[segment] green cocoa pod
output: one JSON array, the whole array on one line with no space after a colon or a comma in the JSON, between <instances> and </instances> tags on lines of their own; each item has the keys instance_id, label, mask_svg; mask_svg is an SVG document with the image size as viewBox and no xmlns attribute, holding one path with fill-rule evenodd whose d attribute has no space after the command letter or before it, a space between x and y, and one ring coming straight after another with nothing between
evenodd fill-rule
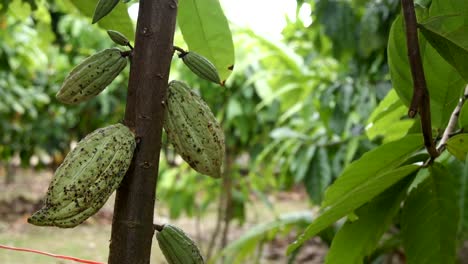
<instances>
[{"instance_id":1,"label":"green cocoa pod","mask_svg":"<svg viewBox=\"0 0 468 264\"><path fill-rule=\"evenodd\" d=\"M117 44L122 46L126 46L129 44L129 40L121 33L117 31L111 30L107 30L107 32L112 41Z\"/></svg>"},{"instance_id":2,"label":"green cocoa pod","mask_svg":"<svg viewBox=\"0 0 468 264\"><path fill-rule=\"evenodd\" d=\"M217 70L215 66L208 59L201 55L192 51L189 52L181 53L179 56L183 61L186 66L195 74L202 78L218 84L222 84Z\"/></svg>"},{"instance_id":3,"label":"green cocoa pod","mask_svg":"<svg viewBox=\"0 0 468 264\"><path fill-rule=\"evenodd\" d=\"M168 140L174 147L176 151L192 168L201 173L216 178L220 178L225 153L224 134L220 125L206 103L184 83L179 81L171 81L169 84L167 102L165 105L165 117L163 125L167 135Z\"/></svg>"},{"instance_id":4,"label":"green cocoa pod","mask_svg":"<svg viewBox=\"0 0 468 264\"><path fill-rule=\"evenodd\" d=\"M65 228L77 226L98 211L105 203L109 197L119 185L130 165L136 144L134 134L125 125L117 124L96 130L82 139L72 151L68 153L63 162L57 169L47 191L44 206L27 219L29 223L41 226L56 226Z\"/></svg>"},{"instance_id":5,"label":"green cocoa pod","mask_svg":"<svg viewBox=\"0 0 468 264\"><path fill-rule=\"evenodd\" d=\"M162 230L159 230L156 236L158 244L168 263L169 264L203 264L205 263L199 249L195 243L184 231L177 227L169 224L165 224L162 228Z\"/></svg>"},{"instance_id":6,"label":"green cocoa pod","mask_svg":"<svg viewBox=\"0 0 468 264\"><path fill-rule=\"evenodd\" d=\"M102 18L111 12L119 2L119 0L99 0L99 1L95 9L92 21L92 25L93 24L97 22Z\"/></svg>"},{"instance_id":7,"label":"green cocoa pod","mask_svg":"<svg viewBox=\"0 0 468 264\"><path fill-rule=\"evenodd\" d=\"M73 69L66 78L56 96L57 99L62 102L68 104L77 104L87 100L95 96L104 90L117 76L125 67L127 63L127 59L123 57L120 50L116 48L110 48L99 52L87 58Z\"/></svg>"}]
</instances>

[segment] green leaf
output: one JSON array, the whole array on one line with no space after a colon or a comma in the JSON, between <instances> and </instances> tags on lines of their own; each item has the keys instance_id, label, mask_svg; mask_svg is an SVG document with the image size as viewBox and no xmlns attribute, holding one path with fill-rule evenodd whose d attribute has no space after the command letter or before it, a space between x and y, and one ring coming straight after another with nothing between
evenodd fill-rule
<instances>
[{"instance_id":1,"label":"green leaf","mask_svg":"<svg viewBox=\"0 0 468 264\"><path fill-rule=\"evenodd\" d=\"M322 200L323 194L325 190L332 180L332 173L327 150L325 147L320 147L316 152L311 162L308 166L307 174L304 179L304 183L306 187L306 191L311 199L315 204L319 204ZM304 166L305 164L301 165Z\"/></svg>"},{"instance_id":2,"label":"green leaf","mask_svg":"<svg viewBox=\"0 0 468 264\"><path fill-rule=\"evenodd\" d=\"M442 16L430 18L420 23L419 27L424 36L446 61L452 65L464 79L468 82L468 25L464 23L465 17L458 15L449 15L445 16ZM446 28L448 27L456 27L454 28Z\"/></svg>"},{"instance_id":3,"label":"green leaf","mask_svg":"<svg viewBox=\"0 0 468 264\"><path fill-rule=\"evenodd\" d=\"M466 83L456 70L442 58L434 48L432 48L421 36L420 41L421 58L422 57L427 86L431 100L431 115L433 128L443 128L448 122L451 113L457 104L460 95L466 84ZM391 28L388 45L388 58L392 83L398 95L407 107L410 103L413 92L413 83L407 53L405 31L401 14L394 22ZM422 20L428 16L428 12L424 12L419 8L417 8L418 20Z\"/></svg>"},{"instance_id":4,"label":"green leaf","mask_svg":"<svg viewBox=\"0 0 468 264\"><path fill-rule=\"evenodd\" d=\"M220 4L218 0L179 0L179 7L177 19L184 39L188 46L189 50L194 51L204 56L213 63L216 67L222 80L226 80L231 73L234 65L234 46L231 33L227 19L224 14Z\"/></svg>"},{"instance_id":5,"label":"green leaf","mask_svg":"<svg viewBox=\"0 0 468 264\"><path fill-rule=\"evenodd\" d=\"M391 170L398 167L400 165L412 154L423 146L423 140L421 134L415 134L413 135L409 135L397 141L395 141L385 144L366 153L358 160L347 166L339 178L327 189L322 207L323 208L330 206L341 200L343 196L349 194L351 191L372 181L383 172Z\"/></svg>"},{"instance_id":6,"label":"green leaf","mask_svg":"<svg viewBox=\"0 0 468 264\"><path fill-rule=\"evenodd\" d=\"M404 205L401 222L402 226L402 236L408 264L443 263L455 263L456 239L458 220L458 210L456 202L456 198L454 180L453 176L441 164L434 164L431 169L431 176L415 188L410 194Z\"/></svg>"},{"instance_id":7,"label":"green leaf","mask_svg":"<svg viewBox=\"0 0 468 264\"><path fill-rule=\"evenodd\" d=\"M373 178L361 185L357 186L345 194L338 200L324 209L319 217L307 227L303 234L298 237L296 241L289 245L286 253L290 254L296 250L306 241L311 238L324 229L341 218L351 213L356 209L369 201L397 182L419 169L420 167L416 165L408 165L389 171L387 170L379 173Z\"/></svg>"},{"instance_id":8,"label":"green leaf","mask_svg":"<svg viewBox=\"0 0 468 264\"><path fill-rule=\"evenodd\" d=\"M392 89L373 112L368 121L366 128L366 133L370 140L373 140L380 136L384 137L384 142L390 142L404 137L414 123L414 119L407 119L407 109L397 95L394 89Z\"/></svg>"},{"instance_id":9,"label":"green leaf","mask_svg":"<svg viewBox=\"0 0 468 264\"><path fill-rule=\"evenodd\" d=\"M454 136L447 141L447 150L458 159L462 161L464 161L466 158L468 151L468 134L460 134Z\"/></svg>"},{"instance_id":10,"label":"green leaf","mask_svg":"<svg viewBox=\"0 0 468 264\"><path fill-rule=\"evenodd\" d=\"M404 180L390 188L370 202L357 210L356 214L359 220L352 222L348 220L338 232L333 240L326 259L326 263L340 263L359 264L363 263L364 257L369 256L376 247L381 237L388 228L392 222L393 218L397 213L400 207L400 204L406 195L407 188L410 181Z\"/></svg>"},{"instance_id":11,"label":"green leaf","mask_svg":"<svg viewBox=\"0 0 468 264\"><path fill-rule=\"evenodd\" d=\"M135 36L133 23L128 14L127 5L121 4L115 7L107 16L103 18L97 23L100 27L104 29L109 30L109 29L118 31L127 36L130 40L134 40ZM91 18L93 17L96 4L96 0L71 0L71 3L81 12L85 15Z\"/></svg>"},{"instance_id":12,"label":"green leaf","mask_svg":"<svg viewBox=\"0 0 468 264\"><path fill-rule=\"evenodd\" d=\"M461 110L458 122L461 129L462 128L467 128L468 126L468 104L464 104Z\"/></svg>"}]
</instances>

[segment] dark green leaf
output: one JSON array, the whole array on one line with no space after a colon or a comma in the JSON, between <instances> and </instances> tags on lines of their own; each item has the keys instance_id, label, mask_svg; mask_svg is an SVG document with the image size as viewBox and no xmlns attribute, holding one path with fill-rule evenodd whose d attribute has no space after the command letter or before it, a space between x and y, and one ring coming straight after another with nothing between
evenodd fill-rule
<instances>
[{"instance_id":1,"label":"dark green leaf","mask_svg":"<svg viewBox=\"0 0 468 264\"><path fill-rule=\"evenodd\" d=\"M452 65L464 79L468 82L468 24L464 24L465 17L458 15L448 15L446 16L441 16L430 18L420 23L419 27L425 37L429 42L450 65Z\"/></svg>"},{"instance_id":2,"label":"dark green leaf","mask_svg":"<svg viewBox=\"0 0 468 264\"><path fill-rule=\"evenodd\" d=\"M447 141L447 150L453 155L460 160L463 161L465 160L468 152L468 134L460 134L454 136Z\"/></svg>"},{"instance_id":3,"label":"dark green leaf","mask_svg":"<svg viewBox=\"0 0 468 264\"><path fill-rule=\"evenodd\" d=\"M455 263L456 240L457 226L459 221L454 182L453 176L441 164L434 164L431 169L431 175L411 192L404 206L402 216L402 236L408 264L445 263Z\"/></svg>"},{"instance_id":4,"label":"dark green leaf","mask_svg":"<svg viewBox=\"0 0 468 264\"><path fill-rule=\"evenodd\" d=\"M222 80L226 80L232 71L232 67L234 67L234 47L231 33L228 22L225 16L218 0L180 0L177 19L184 39L188 46L189 50L194 51L204 56L213 63L216 67Z\"/></svg>"},{"instance_id":5,"label":"dark green leaf","mask_svg":"<svg viewBox=\"0 0 468 264\"><path fill-rule=\"evenodd\" d=\"M338 232L334 238L326 259L326 263L340 263L359 264L363 263L364 257L369 256L376 247L381 237L388 228L400 208L400 204L405 197L409 181L405 179L401 182L390 188L380 195L375 198L368 204L358 209L356 213L358 220L352 222L348 220Z\"/></svg>"},{"instance_id":6,"label":"dark green leaf","mask_svg":"<svg viewBox=\"0 0 468 264\"><path fill-rule=\"evenodd\" d=\"M298 237L296 241L289 245L287 252L289 254L293 252L305 242L327 227L341 218L351 213L356 209L372 199L391 186L405 177L419 169L419 166L413 165L408 165L389 171L387 170L378 174L366 183L356 187L345 194L338 200L324 209L319 217L307 227L303 234Z\"/></svg>"},{"instance_id":7,"label":"dark green leaf","mask_svg":"<svg viewBox=\"0 0 468 264\"><path fill-rule=\"evenodd\" d=\"M312 160L312 162L308 165L308 169L307 174L304 180L307 192L312 201L316 204L320 204L325 190L330 183L332 179L332 174L328 154L326 148L322 147L323 148L319 148Z\"/></svg>"}]
</instances>

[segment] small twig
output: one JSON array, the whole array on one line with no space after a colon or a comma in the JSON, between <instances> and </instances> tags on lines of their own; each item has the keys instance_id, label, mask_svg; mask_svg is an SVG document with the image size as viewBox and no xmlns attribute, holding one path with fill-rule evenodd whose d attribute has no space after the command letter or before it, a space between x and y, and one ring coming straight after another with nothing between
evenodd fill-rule
<instances>
[{"instance_id":1,"label":"small twig","mask_svg":"<svg viewBox=\"0 0 468 264\"><path fill-rule=\"evenodd\" d=\"M174 48L174 51L178 51L180 53L179 56L180 57L186 55L184 54L188 54L186 53L188 52L183 49L177 46L172 47Z\"/></svg>"},{"instance_id":2,"label":"small twig","mask_svg":"<svg viewBox=\"0 0 468 264\"><path fill-rule=\"evenodd\" d=\"M468 86L466 86L465 89L463 97L460 98L458 103L451 115L449 122L437 147L437 149L439 153L443 151L448 140L451 136L456 127L461 110L465 102L468 98Z\"/></svg>"},{"instance_id":3,"label":"small twig","mask_svg":"<svg viewBox=\"0 0 468 264\"><path fill-rule=\"evenodd\" d=\"M439 155L432 137L432 130L430 108L430 99L423 68L418 39L417 23L413 0L401 0L405 22L407 46L408 55L413 81L414 88L413 91L413 96L408 113L408 117L414 118L419 111L421 118L421 125L423 133L425 146L432 159L434 159Z\"/></svg>"}]
</instances>

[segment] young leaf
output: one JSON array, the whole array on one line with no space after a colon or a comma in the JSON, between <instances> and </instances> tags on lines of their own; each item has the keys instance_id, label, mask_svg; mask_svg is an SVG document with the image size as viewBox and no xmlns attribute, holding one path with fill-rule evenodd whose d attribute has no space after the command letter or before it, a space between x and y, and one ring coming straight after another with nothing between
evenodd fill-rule
<instances>
[{"instance_id":1,"label":"young leaf","mask_svg":"<svg viewBox=\"0 0 468 264\"><path fill-rule=\"evenodd\" d=\"M447 150L458 159L462 161L464 161L466 158L468 151L468 134L460 134L454 136L447 141Z\"/></svg>"},{"instance_id":2,"label":"young leaf","mask_svg":"<svg viewBox=\"0 0 468 264\"><path fill-rule=\"evenodd\" d=\"M400 139L406 135L411 127L414 123L414 119L401 119L407 116L407 109L397 95L394 89L392 89L376 108L369 119L366 128L366 133L370 140L372 140L380 136L384 137L383 141L384 143Z\"/></svg>"},{"instance_id":3,"label":"young leaf","mask_svg":"<svg viewBox=\"0 0 468 264\"><path fill-rule=\"evenodd\" d=\"M348 195L352 190L364 186L377 177L383 172L391 170L398 167L400 165L412 154L423 146L421 134L412 134L414 135L409 135L399 140L388 143L366 153L358 160L352 163L346 168L338 179L327 189L323 203L322 208L329 206L341 200L343 196Z\"/></svg>"},{"instance_id":4,"label":"young leaf","mask_svg":"<svg viewBox=\"0 0 468 264\"><path fill-rule=\"evenodd\" d=\"M402 236L408 264L443 263L455 263L457 225L459 220L458 215L454 182L453 176L442 165L435 163L431 169L431 176L417 186L410 194L404 205L402 216Z\"/></svg>"},{"instance_id":5,"label":"young leaf","mask_svg":"<svg viewBox=\"0 0 468 264\"><path fill-rule=\"evenodd\" d=\"M179 6L177 19L184 39L188 46L190 51L194 51L204 56L216 66L216 67L223 82L230 74L234 65L234 47L231 33L227 19L224 14L220 4L218 0L179 0Z\"/></svg>"},{"instance_id":6,"label":"young leaf","mask_svg":"<svg viewBox=\"0 0 468 264\"><path fill-rule=\"evenodd\" d=\"M464 79L468 82L468 25L464 23L465 17L460 15L447 15L427 19L419 24L419 27L426 39L450 65L452 65Z\"/></svg>"},{"instance_id":7,"label":"young leaf","mask_svg":"<svg viewBox=\"0 0 468 264\"><path fill-rule=\"evenodd\" d=\"M353 222L347 221L335 236L332 242L331 247L327 255L326 263L340 263L359 264L363 263L364 257L370 255L377 245L381 237L388 228L399 209L401 201L404 199L410 181L406 179L393 186L377 197L368 204L358 209L356 213L358 220Z\"/></svg>"},{"instance_id":8,"label":"young leaf","mask_svg":"<svg viewBox=\"0 0 468 264\"><path fill-rule=\"evenodd\" d=\"M98 21L99 26L104 29L111 29L116 30L127 36L130 40L134 40L134 29L132 21L129 16L126 5L120 4L114 8L114 10L105 17ZM96 0L71 0L71 3L81 12L85 15L89 17L93 17L94 12L96 3Z\"/></svg>"},{"instance_id":9,"label":"young leaf","mask_svg":"<svg viewBox=\"0 0 468 264\"><path fill-rule=\"evenodd\" d=\"M302 235L299 236L296 241L289 245L286 253L290 254L296 250L306 241L327 227L341 218L351 213L356 209L372 199L397 182L419 169L420 167L416 165L408 165L390 171L386 170L380 172L364 184L357 186L345 194L338 200L323 210L320 216L315 219L307 228Z\"/></svg>"},{"instance_id":10,"label":"young leaf","mask_svg":"<svg viewBox=\"0 0 468 264\"><path fill-rule=\"evenodd\" d=\"M421 36L420 41L421 54L425 73L427 86L431 100L431 114L433 127L438 128L443 127L448 121L453 110L457 104L461 92L464 88L466 83L456 70L442 58L434 48L432 48ZM388 44L388 58L392 82L393 86L403 103L408 106L411 100L413 91L413 83L408 59L405 33L403 20L400 15L394 22L391 28ZM417 7L418 20L422 20L429 15L426 12Z\"/></svg>"}]
</instances>

